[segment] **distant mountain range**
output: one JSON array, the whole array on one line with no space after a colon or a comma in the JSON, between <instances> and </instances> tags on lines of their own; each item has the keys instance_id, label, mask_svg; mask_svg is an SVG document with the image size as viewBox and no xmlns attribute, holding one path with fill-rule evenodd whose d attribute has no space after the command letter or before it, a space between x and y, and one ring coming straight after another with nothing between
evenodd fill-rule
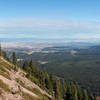
<instances>
[{"instance_id":1,"label":"distant mountain range","mask_svg":"<svg viewBox=\"0 0 100 100\"><path fill-rule=\"evenodd\" d=\"M0 38L0 41L3 42L17 42L30 43L65 43L74 42L72 43L76 42L80 42L87 43L85 42L90 43L100 43L100 38L57 38L59 39L55 38L18 38L14 37L16 38Z\"/></svg>"},{"instance_id":2,"label":"distant mountain range","mask_svg":"<svg viewBox=\"0 0 100 100\"><path fill-rule=\"evenodd\" d=\"M17 47L24 48L39 48L43 47L41 48L50 47L54 47L52 46L57 47L58 47L62 46L60 47L65 46L77 47L81 47L90 46L99 45L100 43L96 42L76 42L78 41L74 42L59 42L61 41L57 42L51 42L53 43L45 42L40 43L30 42L26 42L22 41L24 42L16 41L18 42L12 41L14 42L8 41L9 42L6 41L2 41L4 42L0 42L2 43L2 47L5 48L19 48Z\"/></svg>"}]
</instances>

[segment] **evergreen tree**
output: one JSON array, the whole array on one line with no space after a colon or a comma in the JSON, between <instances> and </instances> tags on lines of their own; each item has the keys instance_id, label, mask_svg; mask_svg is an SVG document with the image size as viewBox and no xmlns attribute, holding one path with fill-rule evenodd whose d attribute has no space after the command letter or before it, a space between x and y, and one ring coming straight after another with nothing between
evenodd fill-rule
<instances>
[{"instance_id":1,"label":"evergreen tree","mask_svg":"<svg viewBox=\"0 0 100 100\"><path fill-rule=\"evenodd\" d=\"M45 69L42 71L35 67L34 60L33 62L32 58L30 62L27 61L29 60L25 60L23 64L23 67L22 67L26 72L27 70L28 75L27 73L27 77L32 80L33 78L33 82L36 77L36 80L39 86L48 91L50 92L48 93L52 93L53 97L53 100L97 100L97 99L93 94L89 94L86 90L82 91L79 86L74 84L73 85L72 81L70 85L66 85L65 81L60 79L61 78L54 77L56 76L50 75L48 74ZM17 57L15 52L14 51L12 55L13 59L13 64L15 65L14 70L16 70L17 61ZM1 43L0 46L0 56L2 56L7 59L8 58L6 52L2 52L1 47ZM33 75L34 77L31 76ZM45 99L44 97L43 100Z\"/></svg>"},{"instance_id":2,"label":"evergreen tree","mask_svg":"<svg viewBox=\"0 0 100 100\"><path fill-rule=\"evenodd\" d=\"M78 94L76 86L74 86L74 98L72 99L77 100L78 100Z\"/></svg>"},{"instance_id":3,"label":"evergreen tree","mask_svg":"<svg viewBox=\"0 0 100 100\"><path fill-rule=\"evenodd\" d=\"M2 54L5 59L7 59L7 53L3 51L3 53Z\"/></svg>"},{"instance_id":4,"label":"evergreen tree","mask_svg":"<svg viewBox=\"0 0 100 100\"><path fill-rule=\"evenodd\" d=\"M82 100L90 100L88 98L88 94L86 90L84 90L83 93L83 97L84 99Z\"/></svg>"},{"instance_id":5,"label":"evergreen tree","mask_svg":"<svg viewBox=\"0 0 100 100\"><path fill-rule=\"evenodd\" d=\"M15 52L14 51L12 55L13 58L14 70L15 71L19 70L17 68L17 57Z\"/></svg>"},{"instance_id":6,"label":"evergreen tree","mask_svg":"<svg viewBox=\"0 0 100 100\"><path fill-rule=\"evenodd\" d=\"M78 96L78 100L82 100L83 96L82 91L78 85L76 86L77 88Z\"/></svg>"},{"instance_id":7,"label":"evergreen tree","mask_svg":"<svg viewBox=\"0 0 100 100\"><path fill-rule=\"evenodd\" d=\"M2 55L7 61L11 61L10 60L8 57L6 52L4 51L3 50Z\"/></svg>"},{"instance_id":8,"label":"evergreen tree","mask_svg":"<svg viewBox=\"0 0 100 100\"><path fill-rule=\"evenodd\" d=\"M30 68L29 70L29 64L27 60L25 60L23 65L23 69L28 72L29 72Z\"/></svg>"},{"instance_id":9,"label":"evergreen tree","mask_svg":"<svg viewBox=\"0 0 100 100\"><path fill-rule=\"evenodd\" d=\"M60 91L59 86L60 85L58 80L56 80L55 85L55 97L57 100L61 100L61 95Z\"/></svg>"},{"instance_id":10,"label":"evergreen tree","mask_svg":"<svg viewBox=\"0 0 100 100\"><path fill-rule=\"evenodd\" d=\"M48 88L51 93L53 91L53 87L48 74L47 76L46 74L45 82L47 90Z\"/></svg>"},{"instance_id":11,"label":"evergreen tree","mask_svg":"<svg viewBox=\"0 0 100 100\"><path fill-rule=\"evenodd\" d=\"M32 58L29 65L31 68L32 69L33 69L35 65L33 60Z\"/></svg>"},{"instance_id":12,"label":"evergreen tree","mask_svg":"<svg viewBox=\"0 0 100 100\"><path fill-rule=\"evenodd\" d=\"M16 65L17 65L17 57L15 52L14 51L12 55L13 59L13 64Z\"/></svg>"},{"instance_id":13,"label":"evergreen tree","mask_svg":"<svg viewBox=\"0 0 100 100\"><path fill-rule=\"evenodd\" d=\"M30 73L32 73L33 72L34 74L35 66L33 59L32 58L29 64L30 70L29 74Z\"/></svg>"},{"instance_id":14,"label":"evergreen tree","mask_svg":"<svg viewBox=\"0 0 100 100\"><path fill-rule=\"evenodd\" d=\"M45 69L42 71L35 67L33 60L30 61L30 63L26 60L25 60L23 65L23 69L27 71L28 72L27 77L32 80L32 78L34 83L34 78L33 80L32 75L39 81L35 82L43 89L46 89L44 90L48 91L48 93L52 94L53 98L51 99L56 100L95 100L97 99L93 96L95 95L89 95L86 90L82 91L79 86L72 83L72 82L68 85L67 86L64 80L63 82L63 80L52 75L49 75L46 71Z\"/></svg>"},{"instance_id":15,"label":"evergreen tree","mask_svg":"<svg viewBox=\"0 0 100 100\"><path fill-rule=\"evenodd\" d=\"M45 88L45 77L43 71L39 72L40 77L39 75L38 77L40 81L41 86L44 88Z\"/></svg>"},{"instance_id":16,"label":"evergreen tree","mask_svg":"<svg viewBox=\"0 0 100 100\"><path fill-rule=\"evenodd\" d=\"M64 80L63 79L61 83L62 87L61 86L62 90L62 97L65 98L65 96L67 88L66 84Z\"/></svg>"},{"instance_id":17,"label":"evergreen tree","mask_svg":"<svg viewBox=\"0 0 100 100\"><path fill-rule=\"evenodd\" d=\"M89 98L90 96L90 100L95 100L95 98L93 94L90 94Z\"/></svg>"}]
</instances>

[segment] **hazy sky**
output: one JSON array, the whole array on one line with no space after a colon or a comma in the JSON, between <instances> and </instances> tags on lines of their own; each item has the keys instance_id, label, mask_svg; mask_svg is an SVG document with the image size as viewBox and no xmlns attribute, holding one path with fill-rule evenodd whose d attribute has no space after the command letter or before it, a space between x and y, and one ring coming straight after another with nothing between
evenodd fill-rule
<instances>
[{"instance_id":1,"label":"hazy sky","mask_svg":"<svg viewBox=\"0 0 100 100\"><path fill-rule=\"evenodd\" d=\"M26 38L45 39L70 39L68 38L75 39L85 39L100 38L100 0L0 0L0 38Z\"/></svg>"}]
</instances>

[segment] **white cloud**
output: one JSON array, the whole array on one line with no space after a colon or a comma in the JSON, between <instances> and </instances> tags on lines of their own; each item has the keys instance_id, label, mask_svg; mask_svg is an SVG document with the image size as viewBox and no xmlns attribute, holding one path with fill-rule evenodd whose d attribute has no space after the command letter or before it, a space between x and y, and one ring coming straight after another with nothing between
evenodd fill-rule
<instances>
[{"instance_id":1,"label":"white cloud","mask_svg":"<svg viewBox=\"0 0 100 100\"><path fill-rule=\"evenodd\" d=\"M1 24L0 25L0 35L1 39L3 37L21 38L28 37L29 39L29 37L33 38L31 37L38 38L74 38L74 37L76 38L91 37L89 38L94 37L100 37L100 22L90 22L74 21L64 20L42 19L12 19L8 20L3 20Z\"/></svg>"}]
</instances>

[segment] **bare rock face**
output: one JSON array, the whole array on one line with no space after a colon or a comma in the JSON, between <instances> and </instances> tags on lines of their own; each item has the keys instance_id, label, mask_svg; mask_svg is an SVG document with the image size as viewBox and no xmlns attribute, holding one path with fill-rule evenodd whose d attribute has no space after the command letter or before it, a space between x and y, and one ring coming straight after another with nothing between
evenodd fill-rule
<instances>
[{"instance_id":1,"label":"bare rock face","mask_svg":"<svg viewBox=\"0 0 100 100\"><path fill-rule=\"evenodd\" d=\"M9 75L10 78L8 78L2 75L0 75L0 79L3 83L7 85L10 90L9 92L6 91L4 87L2 88L4 89L0 88L0 100L24 100L24 99L21 94L23 92L30 95L31 96L37 99L38 97L39 99L39 96L33 92L28 89L23 86L25 86L31 89L35 89L34 88L38 89L41 93L46 95L51 98L53 97L47 93L47 92L43 90L37 85L33 82L26 78L25 76L27 73L23 71L23 70L19 68L16 72L14 71L12 65L13 67L13 64L7 61L2 57L0 59L1 59L1 63L0 61L1 65L4 61L5 62L5 66L10 67L8 68L4 67L5 71L6 69L6 74ZM23 85L21 83L22 81Z\"/></svg>"},{"instance_id":2,"label":"bare rock face","mask_svg":"<svg viewBox=\"0 0 100 100\"><path fill-rule=\"evenodd\" d=\"M25 100L18 94L14 94L16 95L9 94L7 98L7 100Z\"/></svg>"},{"instance_id":3,"label":"bare rock face","mask_svg":"<svg viewBox=\"0 0 100 100\"><path fill-rule=\"evenodd\" d=\"M0 100L25 100L18 94L14 94L16 95L10 94L8 94L4 93L4 95L3 93L1 97L0 95Z\"/></svg>"},{"instance_id":4,"label":"bare rock face","mask_svg":"<svg viewBox=\"0 0 100 100\"><path fill-rule=\"evenodd\" d=\"M0 100L25 100L18 94L11 94L6 92L2 89L0 89Z\"/></svg>"}]
</instances>

